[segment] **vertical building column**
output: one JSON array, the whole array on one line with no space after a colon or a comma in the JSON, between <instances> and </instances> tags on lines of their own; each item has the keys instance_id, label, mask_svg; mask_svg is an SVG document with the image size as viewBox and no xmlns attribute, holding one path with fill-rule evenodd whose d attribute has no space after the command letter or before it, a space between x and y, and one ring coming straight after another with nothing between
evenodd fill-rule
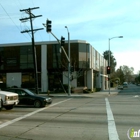
<instances>
[{"instance_id":1,"label":"vertical building column","mask_svg":"<svg viewBox=\"0 0 140 140\"><path fill-rule=\"evenodd\" d=\"M41 45L41 91L44 92L48 91L48 81L47 66L47 45Z\"/></svg>"},{"instance_id":2,"label":"vertical building column","mask_svg":"<svg viewBox=\"0 0 140 140\"><path fill-rule=\"evenodd\" d=\"M107 79L106 82L106 89L109 89L109 83Z\"/></svg>"},{"instance_id":3,"label":"vertical building column","mask_svg":"<svg viewBox=\"0 0 140 140\"><path fill-rule=\"evenodd\" d=\"M101 90L104 90L105 88L105 83L106 85L105 80L106 77L105 76L101 76L102 80L101 78L102 83L101 86Z\"/></svg>"},{"instance_id":4,"label":"vertical building column","mask_svg":"<svg viewBox=\"0 0 140 140\"><path fill-rule=\"evenodd\" d=\"M102 78L100 74L100 73L99 71L96 75L96 88L101 88L102 82L101 78L102 80Z\"/></svg>"},{"instance_id":5,"label":"vertical building column","mask_svg":"<svg viewBox=\"0 0 140 140\"><path fill-rule=\"evenodd\" d=\"M93 73L93 69L89 70L87 72L87 88L93 90L93 81L94 83L93 79L94 81L93 77L94 79L93 75L94 77Z\"/></svg>"}]
</instances>

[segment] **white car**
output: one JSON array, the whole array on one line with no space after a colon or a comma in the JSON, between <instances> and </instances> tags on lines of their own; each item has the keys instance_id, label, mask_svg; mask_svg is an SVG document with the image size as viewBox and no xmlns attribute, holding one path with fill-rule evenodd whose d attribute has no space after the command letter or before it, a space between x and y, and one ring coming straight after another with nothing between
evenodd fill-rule
<instances>
[{"instance_id":1,"label":"white car","mask_svg":"<svg viewBox=\"0 0 140 140\"><path fill-rule=\"evenodd\" d=\"M3 107L7 110L13 109L13 107L19 103L19 101L18 94L10 92L4 91L0 91L1 101L1 107Z\"/></svg>"},{"instance_id":2,"label":"white car","mask_svg":"<svg viewBox=\"0 0 140 140\"><path fill-rule=\"evenodd\" d=\"M118 85L118 89L124 90L123 89L123 85Z\"/></svg>"}]
</instances>

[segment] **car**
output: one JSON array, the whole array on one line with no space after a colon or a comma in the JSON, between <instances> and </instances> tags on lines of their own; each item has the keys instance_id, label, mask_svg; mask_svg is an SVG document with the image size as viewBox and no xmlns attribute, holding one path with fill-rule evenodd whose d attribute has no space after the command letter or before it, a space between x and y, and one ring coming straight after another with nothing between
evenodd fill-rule
<instances>
[{"instance_id":1,"label":"car","mask_svg":"<svg viewBox=\"0 0 140 140\"><path fill-rule=\"evenodd\" d=\"M123 89L123 85L118 85L118 89L124 90Z\"/></svg>"},{"instance_id":2,"label":"car","mask_svg":"<svg viewBox=\"0 0 140 140\"><path fill-rule=\"evenodd\" d=\"M35 94L35 93L28 89L22 88L9 88L5 90L16 93L19 95L19 105L34 105L35 108L43 107L47 105L47 104L51 104L52 103L52 99L50 97L46 97Z\"/></svg>"},{"instance_id":3,"label":"car","mask_svg":"<svg viewBox=\"0 0 140 140\"><path fill-rule=\"evenodd\" d=\"M9 110L13 109L13 107L19 103L19 99L18 94L11 92L6 91L2 91L0 90L1 104L1 110L3 107L7 110Z\"/></svg>"},{"instance_id":4,"label":"car","mask_svg":"<svg viewBox=\"0 0 140 140\"><path fill-rule=\"evenodd\" d=\"M124 82L123 85L124 88L128 88L128 83L126 82Z\"/></svg>"}]
</instances>

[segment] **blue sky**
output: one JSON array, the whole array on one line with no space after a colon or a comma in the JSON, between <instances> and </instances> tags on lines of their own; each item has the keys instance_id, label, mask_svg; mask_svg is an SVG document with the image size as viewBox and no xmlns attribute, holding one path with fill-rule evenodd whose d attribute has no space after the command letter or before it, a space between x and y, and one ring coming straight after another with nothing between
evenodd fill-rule
<instances>
[{"instance_id":1,"label":"blue sky","mask_svg":"<svg viewBox=\"0 0 140 140\"><path fill-rule=\"evenodd\" d=\"M139 64L140 56L140 0L124 0L120 1L116 0L73 0L75 1L67 0L15 0L11 2L11 0L0 0L0 44L11 43L26 42L30 42L31 38L29 34L21 34L20 32L26 29L30 29L30 25L29 22L21 23L19 19L24 18L29 16L25 13L20 11L20 9L24 9L36 7L40 7L41 8L32 11L34 15L42 15L42 17L36 18L33 22L34 28L43 28L42 23L45 23L47 18L52 20L52 32L60 39L62 35L67 39L67 31L65 27L66 26L68 27L70 34L70 38L73 40L79 39L80 40L85 40L88 42L101 54L108 49L108 39L114 37L119 36L123 36L123 38L115 38L110 41L110 48L117 62L117 68L122 65L126 65L134 68L134 73L137 73L140 69L140 62ZM35 33L35 41L52 41L56 39L49 34L47 34L45 29Z\"/></svg>"}]
</instances>

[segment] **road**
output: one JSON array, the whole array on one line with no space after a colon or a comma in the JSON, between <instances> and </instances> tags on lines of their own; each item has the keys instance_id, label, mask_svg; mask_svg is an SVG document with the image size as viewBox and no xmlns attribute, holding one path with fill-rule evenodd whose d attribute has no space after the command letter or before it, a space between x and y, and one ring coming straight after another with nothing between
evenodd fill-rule
<instances>
[{"instance_id":1,"label":"road","mask_svg":"<svg viewBox=\"0 0 140 140\"><path fill-rule=\"evenodd\" d=\"M132 128L133 128L136 133L140 128L140 123L139 119L140 113L139 109L140 107L140 87L133 85L129 85L129 87L123 90L117 95L94 97L86 98L61 98L53 97L53 104L49 105L44 108L37 109L29 106L18 106L13 109L8 111L3 109L0 113L0 140L63 140L61 139L68 140L118 140L118 139L123 140L129 140ZM140 139L140 137L134 138L132 140Z\"/></svg>"}]
</instances>

